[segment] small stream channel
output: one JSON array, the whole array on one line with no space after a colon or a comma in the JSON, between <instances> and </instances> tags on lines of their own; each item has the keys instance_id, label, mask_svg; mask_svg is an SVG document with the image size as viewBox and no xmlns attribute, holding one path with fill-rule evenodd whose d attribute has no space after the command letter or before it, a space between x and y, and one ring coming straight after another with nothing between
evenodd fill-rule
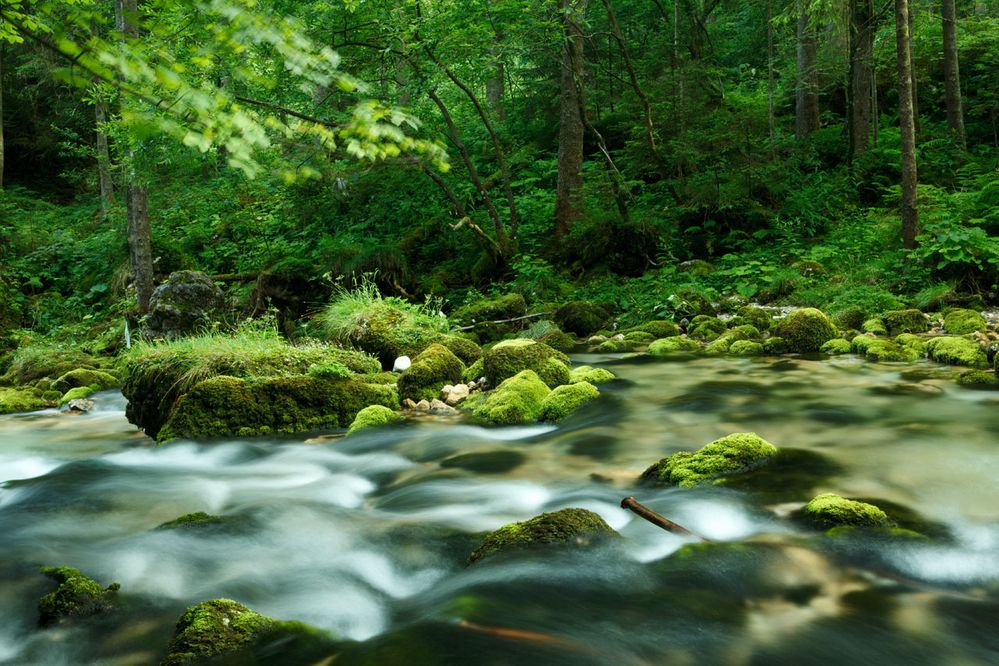
<instances>
[{"instance_id":1,"label":"small stream channel","mask_svg":"<svg viewBox=\"0 0 999 666\"><path fill-rule=\"evenodd\" d=\"M952 382L958 371L926 362L906 365L869 363L856 358L696 359L673 361L581 355L572 360L611 368L621 380L602 388L603 396L560 425L490 429L444 420L425 420L341 439L309 438L171 444L158 448L125 420L121 394L98 394L99 411L77 417L50 411L0 417L0 664L157 664L183 609L207 598L230 597L272 617L305 621L355 642L335 664L879 664L999 664L999 392L966 390ZM659 489L636 484L640 472L661 457L739 431L755 431L775 445L795 451L782 466L735 488ZM597 511L623 538L598 548L526 554L467 567L464 562L484 531L570 505ZM816 493L828 491L914 512L937 538L931 540L831 539L801 528L787 516ZM54 586L37 572L40 565L73 565L105 584L118 580L126 610L88 623L37 630L37 600ZM618 507L627 494L718 544L677 553L692 540L664 532ZM196 510L239 517L228 530L203 532L153 530L163 522Z\"/></svg>"}]
</instances>

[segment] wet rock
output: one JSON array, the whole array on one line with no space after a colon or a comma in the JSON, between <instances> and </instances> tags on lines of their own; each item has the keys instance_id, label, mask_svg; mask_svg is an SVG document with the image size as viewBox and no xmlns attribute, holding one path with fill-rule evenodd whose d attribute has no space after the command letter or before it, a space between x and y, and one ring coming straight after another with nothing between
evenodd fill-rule
<instances>
[{"instance_id":1,"label":"wet rock","mask_svg":"<svg viewBox=\"0 0 999 666\"><path fill-rule=\"evenodd\" d=\"M64 620L86 617L108 612L114 609L117 600L116 593L120 586L116 582L104 589L98 582L86 576L76 569L69 567L44 567L41 572L58 583L56 590L42 597L38 605L40 627L47 627Z\"/></svg>"},{"instance_id":2,"label":"wet rock","mask_svg":"<svg viewBox=\"0 0 999 666\"><path fill-rule=\"evenodd\" d=\"M847 499L832 493L824 493L813 498L804 508L801 515L803 520L814 527L825 529L840 526L869 527L889 527L891 523L886 513L878 507L868 503Z\"/></svg>"},{"instance_id":3,"label":"wet rock","mask_svg":"<svg viewBox=\"0 0 999 666\"><path fill-rule=\"evenodd\" d=\"M973 310L958 308L945 310L943 328L948 334L955 335L959 335L985 331L987 326L985 318L980 313Z\"/></svg>"},{"instance_id":4,"label":"wet rock","mask_svg":"<svg viewBox=\"0 0 999 666\"><path fill-rule=\"evenodd\" d=\"M440 400L435 398L430 403L430 413L440 416L456 416L461 414L460 411Z\"/></svg>"},{"instance_id":5,"label":"wet rock","mask_svg":"<svg viewBox=\"0 0 999 666\"><path fill-rule=\"evenodd\" d=\"M414 359L411 367L400 376L398 383L400 397L418 400L425 399L430 400L436 398L444 385L460 381L465 368L461 360L445 347L436 343L430 345Z\"/></svg>"},{"instance_id":6,"label":"wet rock","mask_svg":"<svg viewBox=\"0 0 999 666\"><path fill-rule=\"evenodd\" d=\"M71 399L66 406L67 407L66 411L70 413L88 413L94 410L96 406L93 400L86 399Z\"/></svg>"},{"instance_id":7,"label":"wet rock","mask_svg":"<svg viewBox=\"0 0 999 666\"><path fill-rule=\"evenodd\" d=\"M675 336L657 340L650 344L648 348L648 353L652 356L660 357L672 355L678 353L701 351L701 346L697 341L681 336Z\"/></svg>"},{"instance_id":8,"label":"wet rock","mask_svg":"<svg viewBox=\"0 0 999 666\"><path fill-rule=\"evenodd\" d=\"M402 400L401 406L403 409L413 411L417 409L417 403L411 399L407 399Z\"/></svg>"},{"instance_id":9,"label":"wet rock","mask_svg":"<svg viewBox=\"0 0 999 666\"><path fill-rule=\"evenodd\" d=\"M465 402L477 419L499 425L509 425L529 423L535 421L541 413L542 403L551 391L533 370L525 370L504 381L493 391L475 396L475 401L471 398Z\"/></svg>"},{"instance_id":10,"label":"wet rock","mask_svg":"<svg viewBox=\"0 0 999 666\"><path fill-rule=\"evenodd\" d=\"M162 523L155 528L157 530L178 530L197 529L205 527L217 526L225 523L227 519L223 516L213 515L203 512L196 512L183 515L173 520Z\"/></svg>"},{"instance_id":11,"label":"wet rock","mask_svg":"<svg viewBox=\"0 0 999 666\"><path fill-rule=\"evenodd\" d=\"M392 409L382 405L369 405L359 411L348 429L347 434L348 435L364 430L400 422L404 418Z\"/></svg>"},{"instance_id":12,"label":"wet rock","mask_svg":"<svg viewBox=\"0 0 999 666\"><path fill-rule=\"evenodd\" d=\"M441 461L440 466L444 468L457 468L483 474L500 474L508 472L522 465L528 458L522 453L517 451L503 450L496 450L461 454L453 456Z\"/></svg>"},{"instance_id":13,"label":"wet rock","mask_svg":"<svg viewBox=\"0 0 999 666\"><path fill-rule=\"evenodd\" d=\"M679 452L665 458L652 465L642 474L642 478L660 483L685 487L694 487L698 485L718 482L726 477L742 474L763 466L778 453L777 448L754 433L735 433L709 443L696 452Z\"/></svg>"},{"instance_id":14,"label":"wet rock","mask_svg":"<svg viewBox=\"0 0 999 666\"><path fill-rule=\"evenodd\" d=\"M833 338L837 337L837 330L835 326L824 313L814 308L804 308L791 312L776 325L775 335L782 338L790 351L800 353L816 352L821 348L822 344Z\"/></svg>"},{"instance_id":15,"label":"wet rock","mask_svg":"<svg viewBox=\"0 0 999 666\"><path fill-rule=\"evenodd\" d=\"M441 391L441 396L446 404L453 406L458 404L467 398L470 393L470 387L466 384L458 384L456 385L445 385Z\"/></svg>"},{"instance_id":16,"label":"wet rock","mask_svg":"<svg viewBox=\"0 0 999 666\"><path fill-rule=\"evenodd\" d=\"M594 385L606 383L616 379L615 375L610 371L603 368L595 368L585 365L573 368L570 374L570 383L587 382Z\"/></svg>"},{"instance_id":17,"label":"wet rock","mask_svg":"<svg viewBox=\"0 0 999 666\"><path fill-rule=\"evenodd\" d=\"M470 565L490 556L543 546L568 545L579 547L588 545L618 534L598 515L588 510L576 508L569 508L550 513L544 513L526 521L510 523L487 535L480 546L470 554L468 564Z\"/></svg>"},{"instance_id":18,"label":"wet rock","mask_svg":"<svg viewBox=\"0 0 999 666\"><path fill-rule=\"evenodd\" d=\"M548 394L542 402L538 420L552 422L559 422L587 403L599 397L599 392L596 386L584 381L557 387Z\"/></svg>"},{"instance_id":19,"label":"wet rock","mask_svg":"<svg viewBox=\"0 0 999 666\"><path fill-rule=\"evenodd\" d=\"M173 272L165 282L154 290L150 299L149 312L143 320L142 333L145 337L156 339L173 339L204 330L220 319L224 299L223 292L206 274L195 271Z\"/></svg>"},{"instance_id":20,"label":"wet rock","mask_svg":"<svg viewBox=\"0 0 999 666\"><path fill-rule=\"evenodd\" d=\"M483 364L484 375L491 386L495 386L524 370L531 370L551 388L569 382L569 357L542 343L538 343L532 340L515 339L500 342L484 353Z\"/></svg>"},{"instance_id":21,"label":"wet rock","mask_svg":"<svg viewBox=\"0 0 999 666\"><path fill-rule=\"evenodd\" d=\"M431 403L427 400L421 400L415 404L412 409L417 412L429 413L431 409Z\"/></svg>"}]
</instances>

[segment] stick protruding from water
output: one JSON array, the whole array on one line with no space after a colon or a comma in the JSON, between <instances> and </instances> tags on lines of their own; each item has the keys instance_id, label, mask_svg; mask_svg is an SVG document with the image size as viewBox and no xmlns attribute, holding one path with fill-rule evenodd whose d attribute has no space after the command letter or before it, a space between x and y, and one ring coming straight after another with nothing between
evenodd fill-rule
<instances>
[{"instance_id":1,"label":"stick protruding from water","mask_svg":"<svg viewBox=\"0 0 999 666\"><path fill-rule=\"evenodd\" d=\"M626 497L621 502L621 507L629 510L649 522L669 532L685 536L690 536L705 541L709 540L692 532L686 528L676 523L653 511L640 503L633 497Z\"/></svg>"}]
</instances>

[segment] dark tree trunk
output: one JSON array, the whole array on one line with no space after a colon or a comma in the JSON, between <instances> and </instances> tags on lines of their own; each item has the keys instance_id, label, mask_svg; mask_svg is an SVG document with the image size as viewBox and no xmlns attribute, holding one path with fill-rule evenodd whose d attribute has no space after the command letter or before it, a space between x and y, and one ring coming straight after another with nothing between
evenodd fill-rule
<instances>
[{"instance_id":1,"label":"dark tree trunk","mask_svg":"<svg viewBox=\"0 0 999 666\"><path fill-rule=\"evenodd\" d=\"M773 14L772 0L767 0L767 7L767 90L768 112L768 123L771 158L776 160L776 123L774 105L774 65Z\"/></svg>"},{"instance_id":2,"label":"dark tree trunk","mask_svg":"<svg viewBox=\"0 0 999 666\"><path fill-rule=\"evenodd\" d=\"M850 153L851 159L862 154L867 150L870 138L874 111L873 104L873 40L876 27L872 0L851 0L851 47L850 70L850 113L849 117Z\"/></svg>"},{"instance_id":3,"label":"dark tree trunk","mask_svg":"<svg viewBox=\"0 0 999 666\"><path fill-rule=\"evenodd\" d=\"M915 13L912 2L909 2L908 23L908 27L909 41L908 45L910 68L912 83L912 93L913 119L915 132L917 136L921 134L921 123L919 109L919 99L918 80L915 65L915 60L913 43L912 39L914 32L914 17Z\"/></svg>"},{"instance_id":4,"label":"dark tree trunk","mask_svg":"<svg viewBox=\"0 0 999 666\"><path fill-rule=\"evenodd\" d=\"M493 75L486 83L487 88L486 95L488 104L491 111L497 118L501 120L505 118L504 94L505 88L505 66L498 56L494 63L494 70Z\"/></svg>"},{"instance_id":5,"label":"dark tree trunk","mask_svg":"<svg viewBox=\"0 0 999 666\"><path fill-rule=\"evenodd\" d=\"M960 147L965 147L965 135L956 34L956 17L955 0L942 0L941 9L943 36L945 87L948 127L953 142Z\"/></svg>"},{"instance_id":6,"label":"dark tree trunk","mask_svg":"<svg viewBox=\"0 0 999 666\"><path fill-rule=\"evenodd\" d=\"M895 0L896 40L899 87L899 111L901 138L902 176L902 196L901 215L903 246L908 249L915 248L918 231L917 186L917 169L915 147L915 133L912 80L912 70L909 44L910 40L908 15L909 11L908 0Z\"/></svg>"},{"instance_id":7,"label":"dark tree trunk","mask_svg":"<svg viewBox=\"0 0 999 666\"><path fill-rule=\"evenodd\" d=\"M0 44L0 190L3 186L4 164L4 134L3 111L3 66L4 46Z\"/></svg>"},{"instance_id":8,"label":"dark tree trunk","mask_svg":"<svg viewBox=\"0 0 999 666\"><path fill-rule=\"evenodd\" d=\"M816 63L817 57L817 42L814 27L811 26L806 9L801 5L797 25L797 72L795 134L797 139L803 139L818 129L819 125L818 80Z\"/></svg>"},{"instance_id":9,"label":"dark tree trunk","mask_svg":"<svg viewBox=\"0 0 999 666\"><path fill-rule=\"evenodd\" d=\"M110 211L114 201L114 194L111 170L111 162L107 135L103 128L108 119L108 112L107 103L102 100L98 100L95 105L96 139L96 157L98 169L100 195L102 211L106 214Z\"/></svg>"},{"instance_id":10,"label":"dark tree trunk","mask_svg":"<svg viewBox=\"0 0 999 666\"><path fill-rule=\"evenodd\" d=\"M555 239L562 239L568 234L571 226L583 217L583 179L582 175L584 131L584 125L577 82L583 83L583 56L584 36L582 28L582 21L586 6L586 0L562 0L564 45L562 54L560 83L561 89L557 187L555 210Z\"/></svg>"}]
</instances>

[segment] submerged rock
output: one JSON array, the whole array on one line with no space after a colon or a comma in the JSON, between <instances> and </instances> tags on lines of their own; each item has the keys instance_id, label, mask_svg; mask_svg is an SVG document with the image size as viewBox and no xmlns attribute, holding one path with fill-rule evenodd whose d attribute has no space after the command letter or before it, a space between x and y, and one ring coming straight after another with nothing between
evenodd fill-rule
<instances>
[{"instance_id":1,"label":"submerged rock","mask_svg":"<svg viewBox=\"0 0 999 666\"><path fill-rule=\"evenodd\" d=\"M69 567L44 567L41 572L58 583L57 589L41 598L38 605L39 615L39 626L48 627L64 619L85 617L108 612L116 606L116 593L120 587L116 582L104 589L97 581L86 576L76 569Z\"/></svg>"},{"instance_id":2,"label":"submerged rock","mask_svg":"<svg viewBox=\"0 0 999 666\"><path fill-rule=\"evenodd\" d=\"M94 401L87 399L70 399L66 405L66 411L72 413L88 413L96 407Z\"/></svg>"},{"instance_id":3,"label":"submerged rock","mask_svg":"<svg viewBox=\"0 0 999 666\"><path fill-rule=\"evenodd\" d=\"M814 308L804 308L791 312L776 325L775 335L783 339L789 351L800 353L815 352L821 348L822 344L833 338L837 337L837 330L835 326L824 313Z\"/></svg>"},{"instance_id":4,"label":"submerged rock","mask_svg":"<svg viewBox=\"0 0 999 666\"><path fill-rule=\"evenodd\" d=\"M497 386L503 381L525 370L531 370L551 388L563 384L569 383L569 360L568 356L551 348L547 345L526 339L514 339L500 342L485 352L483 360L483 372L490 386Z\"/></svg>"},{"instance_id":5,"label":"submerged rock","mask_svg":"<svg viewBox=\"0 0 999 666\"><path fill-rule=\"evenodd\" d=\"M994 371L978 370L971 370L961 374L957 380L958 385L972 388L987 389L995 389L999 388L999 379Z\"/></svg>"},{"instance_id":6,"label":"submerged rock","mask_svg":"<svg viewBox=\"0 0 999 666\"><path fill-rule=\"evenodd\" d=\"M471 553L467 562L470 565L492 555L542 546L563 545L585 546L618 534L597 514L588 510L576 508L568 508L554 512L542 514L526 521L510 523L487 535L480 546Z\"/></svg>"},{"instance_id":7,"label":"submerged rock","mask_svg":"<svg viewBox=\"0 0 999 666\"><path fill-rule=\"evenodd\" d=\"M754 433L735 433L709 443L696 452L679 452L665 458L651 466L642 474L642 478L662 483L684 487L693 487L707 483L717 483L725 477L742 474L764 465L779 452L777 448Z\"/></svg>"},{"instance_id":8,"label":"submerged rock","mask_svg":"<svg viewBox=\"0 0 999 666\"><path fill-rule=\"evenodd\" d=\"M595 386L587 382L578 382L557 387L546 396L542 402L539 420L553 422L561 421L586 403L599 397L599 391Z\"/></svg>"},{"instance_id":9,"label":"submerged rock","mask_svg":"<svg viewBox=\"0 0 999 666\"><path fill-rule=\"evenodd\" d=\"M509 425L529 423L537 420L541 412L543 401L551 391L533 370L525 370L507 379L491 392L474 396L465 403L471 408L473 416L480 420L499 425Z\"/></svg>"},{"instance_id":10,"label":"submerged rock","mask_svg":"<svg viewBox=\"0 0 999 666\"><path fill-rule=\"evenodd\" d=\"M232 518L209 514L205 512L195 512L183 515L173 520L162 523L155 528L157 530L186 530L220 526L232 521Z\"/></svg>"},{"instance_id":11,"label":"submerged rock","mask_svg":"<svg viewBox=\"0 0 999 666\"><path fill-rule=\"evenodd\" d=\"M806 522L815 527L825 529L841 526L868 527L877 528L890 526L891 522L885 512L878 507L868 503L847 499L832 493L824 493L813 498L804 508L801 515Z\"/></svg>"}]
</instances>

